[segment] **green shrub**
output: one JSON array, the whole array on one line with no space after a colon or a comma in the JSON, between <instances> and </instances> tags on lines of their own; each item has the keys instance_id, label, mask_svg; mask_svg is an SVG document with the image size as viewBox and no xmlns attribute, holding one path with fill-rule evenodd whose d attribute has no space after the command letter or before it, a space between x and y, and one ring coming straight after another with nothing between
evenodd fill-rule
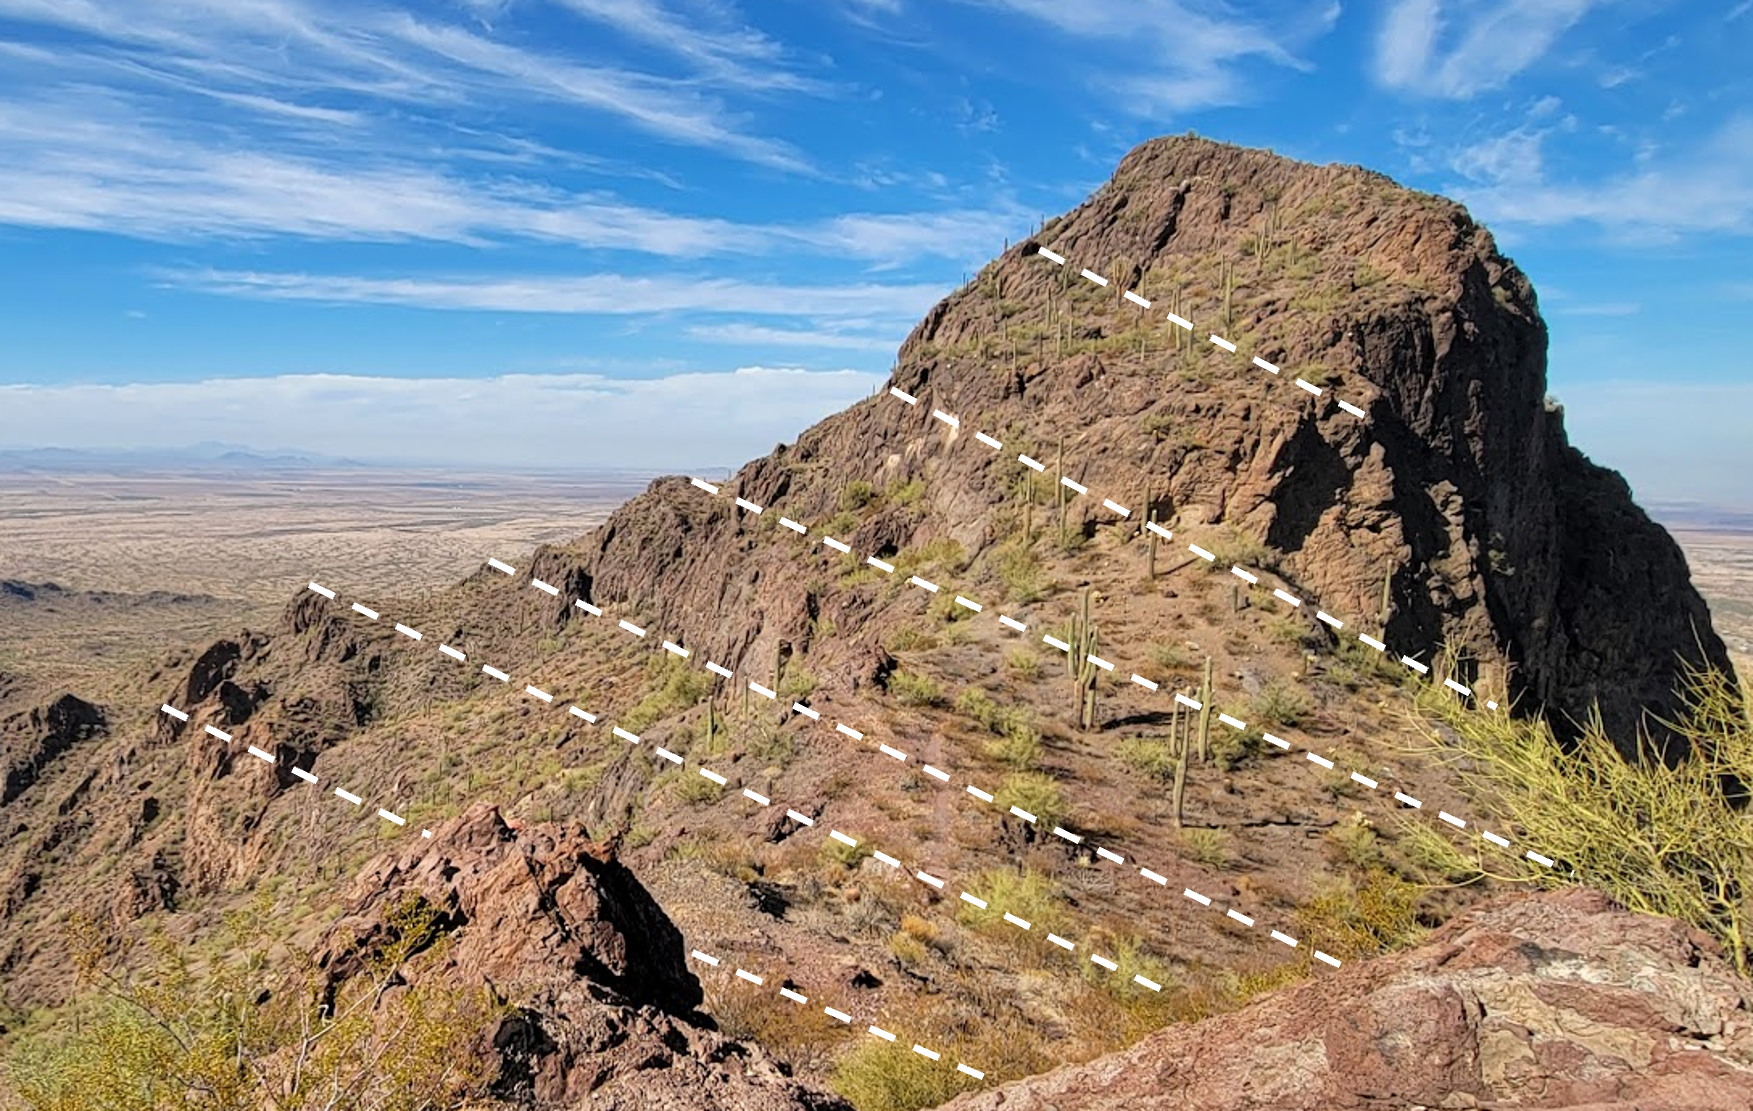
<instances>
[{"instance_id":1,"label":"green shrub","mask_svg":"<svg viewBox=\"0 0 1753 1111\"><path fill-rule=\"evenodd\" d=\"M1120 742L1116 754L1122 763L1130 769L1159 783L1172 783L1176 763L1171 744L1165 740L1140 737L1131 737Z\"/></svg>"},{"instance_id":2,"label":"green shrub","mask_svg":"<svg viewBox=\"0 0 1753 1111\"><path fill-rule=\"evenodd\" d=\"M1276 679L1267 683L1253 701L1253 717L1291 728L1299 726L1312 710L1310 700L1299 690Z\"/></svg>"},{"instance_id":3,"label":"green shrub","mask_svg":"<svg viewBox=\"0 0 1753 1111\"><path fill-rule=\"evenodd\" d=\"M1002 731L999 738L984 746L987 756L1017 771L1026 771L1038 765L1042 749L1041 736L1022 712L1014 712L1006 715L1000 727Z\"/></svg>"},{"instance_id":4,"label":"green shrub","mask_svg":"<svg viewBox=\"0 0 1753 1111\"><path fill-rule=\"evenodd\" d=\"M1181 847L1188 859L1213 868L1225 867L1230 859L1229 835L1225 830L1202 828L1182 828L1178 836Z\"/></svg>"},{"instance_id":5,"label":"green shrub","mask_svg":"<svg viewBox=\"0 0 1753 1111\"><path fill-rule=\"evenodd\" d=\"M956 700L955 707L958 711L971 717L983 727L996 732L1002 728L1004 713L982 688L970 687L963 691Z\"/></svg>"},{"instance_id":6,"label":"green shrub","mask_svg":"<svg viewBox=\"0 0 1753 1111\"><path fill-rule=\"evenodd\" d=\"M1666 761L1645 742L1636 761L1623 758L1594 715L1573 743L1561 744L1545 722L1459 707L1438 688L1426 687L1415 721L1427 734L1422 749L1450 764L1461 790L1508 828L1520 829L1519 845L1556 861L1551 867L1529 860L1521 851L1496 852L1473 840L1473 852L1491 852L1490 873L1546 886L1584 882L1639 912L1676 918L1719 939L1744 976L1753 971L1753 900L1745 895L1753 872L1753 827L1742 799L1728 785L1753 783L1753 724L1748 715L1749 697L1721 672L1688 666L1679 685L1681 711L1670 724L1686 748ZM1422 854L1444 861L1449 870L1476 876L1487 869L1436 831L1414 823L1408 830L1424 829Z\"/></svg>"},{"instance_id":7,"label":"green shrub","mask_svg":"<svg viewBox=\"0 0 1753 1111\"><path fill-rule=\"evenodd\" d=\"M940 705L943 701L941 686L927 676L911 672L896 671L888 678L888 691L901 705L913 707L927 707Z\"/></svg>"},{"instance_id":8,"label":"green shrub","mask_svg":"<svg viewBox=\"0 0 1753 1111\"><path fill-rule=\"evenodd\" d=\"M656 723L698 704L712 688L710 676L667 654L656 658L648 673L648 693L618 723L636 735Z\"/></svg>"},{"instance_id":9,"label":"green shrub","mask_svg":"<svg viewBox=\"0 0 1753 1111\"><path fill-rule=\"evenodd\" d=\"M924 497L925 485L921 479L913 479L903 482L897 481L891 483L884 493L884 500L889 506L909 506L917 503Z\"/></svg>"},{"instance_id":10,"label":"green shrub","mask_svg":"<svg viewBox=\"0 0 1753 1111\"><path fill-rule=\"evenodd\" d=\"M1019 647L1008 650L1005 655L1006 666L1020 678L1033 681L1039 678L1042 668L1038 655L1030 649Z\"/></svg>"},{"instance_id":11,"label":"green shrub","mask_svg":"<svg viewBox=\"0 0 1753 1111\"><path fill-rule=\"evenodd\" d=\"M1011 540L1000 548L997 556L995 570L1009 600L1021 604L1028 604L1039 600L1044 594L1040 560L1031 544Z\"/></svg>"},{"instance_id":12,"label":"green shrub","mask_svg":"<svg viewBox=\"0 0 1753 1111\"><path fill-rule=\"evenodd\" d=\"M839 499L839 506L842 511L850 513L859 512L872 504L876 496L875 488L869 482L862 480L853 480L842 489Z\"/></svg>"},{"instance_id":13,"label":"green shrub","mask_svg":"<svg viewBox=\"0 0 1753 1111\"><path fill-rule=\"evenodd\" d=\"M957 907L958 920L969 928L987 931L1016 940L1023 940L1055 931L1061 923L1063 913L1051 879L1043 873L1024 867L987 870L975 877L970 892L988 903L983 909L963 901ZM1026 933L1003 919L1006 912L1030 923L1030 929Z\"/></svg>"},{"instance_id":14,"label":"green shrub","mask_svg":"<svg viewBox=\"0 0 1753 1111\"><path fill-rule=\"evenodd\" d=\"M860 1111L918 1111L939 1106L963 1091L973 1090L978 1084L951 1065L932 1061L903 1047L874 1039L865 1039L837 1060L831 1086Z\"/></svg>"},{"instance_id":15,"label":"green shrub","mask_svg":"<svg viewBox=\"0 0 1753 1111\"><path fill-rule=\"evenodd\" d=\"M1067 811L1063 794L1052 776L1035 772L1015 772L1005 777L994 797L994 804L1006 813L1014 806L1035 816L1038 830L1049 834L1054 826L1061 824Z\"/></svg>"}]
</instances>

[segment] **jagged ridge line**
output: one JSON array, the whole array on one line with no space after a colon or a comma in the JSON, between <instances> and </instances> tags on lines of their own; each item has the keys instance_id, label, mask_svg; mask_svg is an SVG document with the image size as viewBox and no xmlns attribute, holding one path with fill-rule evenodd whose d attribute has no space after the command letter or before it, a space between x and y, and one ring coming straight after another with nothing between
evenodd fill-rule
<instances>
[{"instance_id":1,"label":"jagged ridge line","mask_svg":"<svg viewBox=\"0 0 1753 1111\"><path fill-rule=\"evenodd\" d=\"M1313 762L1332 772L1332 762L1323 755L1317 754L1313 748L1304 748L1304 753L1309 762ZM1414 797L1408 796L1395 790L1394 795L1396 801L1401 801L1415 810L1423 811L1423 803ZM1499 836L1493 832L1487 831L1481 831L1481 838L1485 839L1494 845L1501 846L1501 848L1509 848L1509 842ZM1377 790L1381 783L1377 780L1372 780L1366 776L1360 776L1359 773L1352 773L1352 778L1353 782L1358 782L1372 790ZM1527 853L1527 859L1533 860L1538 864L1542 864L1547 867L1551 867L1551 859L1540 853L1533 852L1530 849ZM1049 643L1063 652L1068 649L1063 641L1056 640L1050 636L1046 636L1042 639L1045 643ZM1200 705L1193 699L1183 696L1182 692L1176 692L1175 697L1195 708ZM1230 718L1225 712L1219 717L1229 718L1236 729L1246 729L1246 722L1239 722L1238 718ZM1276 741L1280 747L1288 751L1288 743L1284 743L1278 738L1272 734L1264 734L1269 741ZM1135 681L1144 680L1138 685L1144 685L1149 681L1142 678L1144 677L1135 672L1131 679ZM944 414L939 410L934 410L933 415L937 418L941 413L941 417L950 417L949 421L944 422L954 421L954 417L951 417L950 414ZM850 555L850 548L841 545L837 541L833 541L837 551L841 548ZM1460 820L1451 820L1450 824L1458 823L1463 830L1466 826L1466 822L1460 822ZM941 587L936 587L936 584L927 584L934 592ZM706 490L706 484L701 484L701 482L694 482L694 485L698 485ZM709 490L713 494L717 494L717 487L713 487ZM1111 664L1107 661L1100 661L1107 665L1111 670ZM919 583L919 578L916 574L912 579ZM1444 813L1443 818L1447 821L1449 817ZM959 421L954 427L959 429ZM824 543L832 539L830 537L829 540L824 540ZM1003 616L1000 620L1006 620ZM785 520L789 520L788 516ZM956 597L961 599L961 596Z\"/></svg>"},{"instance_id":2,"label":"jagged ridge line","mask_svg":"<svg viewBox=\"0 0 1753 1111\"><path fill-rule=\"evenodd\" d=\"M975 897L964 891L961 895L961 899L983 909L990 909L990 901ZM873 850L873 855L898 871L905 872L897 858L890 857L883 859L888 855ZM912 878L917 878L931 886L942 889L942 882L934 877L927 878L928 874L919 869ZM1031 930L1031 924L1001 910L1004 919L1024 930ZM831 829L829 835L854 848L862 842ZM1113 972L1119 967L1113 962L1101 957L1097 954L1092 954L1091 961ZM709 778L723 786L727 785L727 781L716 773L712 773L701 765L698 769ZM1298 944L1297 939L1273 931L1273 936L1293 948ZM1197 893L1188 891L1186 897L1210 907L1211 900ZM1317 950L1314 956L1335 967L1339 967L1339 961ZM1233 912L1227 915L1251 927L1254 923L1254 918L1247 916L1241 916L1237 913ZM974 794L988 802L992 801L993 796L969 785L968 792ZM615 726L615 731L635 743L639 743L638 737ZM745 789L744 793L765 807L770 805L770 801L753 795ZM586 715L582 711L578 714L592 724L596 724L595 715ZM1140 983L1154 990L1160 990L1160 985L1153 986L1148 982L1140 979ZM1074 945L1059 939L1062 948L1075 949ZM670 758L679 764L683 761L679 757L669 753ZM1146 869L1140 871L1148 877L1154 877L1155 874ZM812 827L816 823L806 820L805 825ZM502 680L508 687L510 682L508 676ZM1012 806L1011 812L1023 814ZM1024 815L1033 823L1034 817ZM622 620L621 624L624 628L628 623ZM505 673L495 671L496 677ZM836 730L839 731L839 723L836 723ZM1058 935L1049 935L1050 939ZM794 815L796 811L787 812ZM1098 849L1098 853L1105 851ZM1160 878L1156 881L1162 883ZM533 581L532 586L537 584ZM551 700L542 699L546 702Z\"/></svg>"}]
</instances>

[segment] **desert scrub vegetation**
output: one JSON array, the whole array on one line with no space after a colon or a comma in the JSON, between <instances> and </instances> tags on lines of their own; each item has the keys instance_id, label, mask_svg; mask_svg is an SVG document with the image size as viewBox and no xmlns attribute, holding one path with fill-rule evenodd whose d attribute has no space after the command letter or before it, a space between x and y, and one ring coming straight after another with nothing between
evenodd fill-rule
<instances>
[{"instance_id":1,"label":"desert scrub vegetation","mask_svg":"<svg viewBox=\"0 0 1753 1111\"><path fill-rule=\"evenodd\" d=\"M619 724L637 734L654 724L695 705L707 696L712 683L708 675L667 654L653 658L647 669L647 694L625 714Z\"/></svg>"},{"instance_id":2,"label":"desert scrub vegetation","mask_svg":"<svg viewBox=\"0 0 1753 1111\"><path fill-rule=\"evenodd\" d=\"M1047 587L1043 577L1041 560L1032 543L1021 539L1013 539L1000 546L993 560L993 569L1009 600L1019 604L1028 604L1038 601L1045 595Z\"/></svg>"},{"instance_id":3,"label":"desert scrub vegetation","mask_svg":"<svg viewBox=\"0 0 1753 1111\"><path fill-rule=\"evenodd\" d=\"M964 927L1018 943L1056 929L1063 923L1062 905L1049 876L1025 865L1015 868L1000 868L983 871L975 877L970 888L988 904L983 908L964 902L957 907L957 919ZM1031 923L1032 928L1026 935L1006 923L1003 917L1007 912Z\"/></svg>"},{"instance_id":4,"label":"desert scrub vegetation","mask_svg":"<svg viewBox=\"0 0 1753 1111\"><path fill-rule=\"evenodd\" d=\"M927 676L908 671L896 671L888 677L887 690L902 705L912 707L928 707L942 704L944 696L940 685Z\"/></svg>"},{"instance_id":5,"label":"desert scrub vegetation","mask_svg":"<svg viewBox=\"0 0 1753 1111\"><path fill-rule=\"evenodd\" d=\"M1423 736L1418 748L1451 766L1458 783L1483 809L1520 831L1520 844L1555 861L1551 869L1519 854L1475 846L1470 855L1424 822L1407 826L1421 856L1451 874L1551 886L1577 879L1601 890L1635 911L1679 919L1716 937L1743 976L1753 973L1753 825L1748 785L1753 785L1753 733L1748 694L1722 672L1688 665L1680 681L1681 711L1668 724L1686 748L1664 760L1647 736L1638 738L1637 759L1625 758L1592 715L1573 744L1562 744L1546 722L1460 708L1441 687L1430 686L1408 717Z\"/></svg>"},{"instance_id":6,"label":"desert scrub vegetation","mask_svg":"<svg viewBox=\"0 0 1753 1111\"><path fill-rule=\"evenodd\" d=\"M1035 816L1037 829L1048 830L1061 823L1067 812L1066 802L1056 780L1050 775L1038 772L1018 771L1006 776L994 794L994 805L1008 814L1012 806Z\"/></svg>"},{"instance_id":7,"label":"desert scrub vegetation","mask_svg":"<svg viewBox=\"0 0 1753 1111\"><path fill-rule=\"evenodd\" d=\"M70 931L74 974L95 998L72 1006L77 1019L22 1034L6 1066L7 1081L29 1111L90 1111L105 1108L158 1111L197 1107L211 1111L358 1111L459 1108L488 1078L480 1062L457 1050L510 1010L483 991L465 991L426 980L407 987L401 975L419 963L441 958L446 945L434 910L416 895L390 908L384 946L365 954L364 970L325 1005L323 972L311 954L293 951L290 961L271 962L257 923L271 909L264 903L227 915L211 948L219 955L203 961L187 946L162 935L113 936L105 923L75 918Z\"/></svg>"},{"instance_id":8,"label":"desert scrub vegetation","mask_svg":"<svg viewBox=\"0 0 1753 1111\"><path fill-rule=\"evenodd\" d=\"M1292 729L1301 725L1313 710L1309 698L1294 687L1276 678L1267 682L1252 701L1252 716Z\"/></svg>"}]
</instances>

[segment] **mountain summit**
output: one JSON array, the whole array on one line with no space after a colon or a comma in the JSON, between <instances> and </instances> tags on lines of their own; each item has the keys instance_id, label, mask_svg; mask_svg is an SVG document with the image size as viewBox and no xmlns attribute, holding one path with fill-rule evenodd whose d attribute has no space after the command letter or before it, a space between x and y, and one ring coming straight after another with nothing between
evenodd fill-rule
<instances>
[{"instance_id":1,"label":"mountain summit","mask_svg":"<svg viewBox=\"0 0 1753 1111\"><path fill-rule=\"evenodd\" d=\"M1741 999L1706 940L1639 929L1587 892L1489 914L1438 939L1483 938L1534 967L1468 977L1430 1007L1400 1007L1452 953L1426 949L1394 966L1366 964L1466 909L1508 867L1535 886L1574 886L1568 860L1490 799L1464 797L1448 764L1403 737L1433 697L1509 732L1539 715L1566 741L1595 713L1625 755L1666 734L1685 667L1731 667L1675 543L1636 506L1624 482L1571 447L1546 385L1546 333L1531 284L1460 207L1352 166L1315 167L1198 138L1143 143L1092 198L1015 245L931 310L900 348L888 390L827 418L723 482L663 477L580 539L526 553L481 552L482 568L448 589L399 598L368 596L326 571L266 630L244 631L75 696L0 675L7 856L0 862L0 966L5 1016L67 1002L62 914L83 907L117 936L157 923L218 965L214 921L258 896L274 908L248 920L265 946L315 953L331 987L358 982L411 896L437 914L410 980L424 999L452 983L490 996L500 1023L474 1054L504 1100L551 1108L709 1106L735 1111L921 1106L1068 1064L1054 1079L982 1094L964 1107L1105 1093L1146 1108L1136 1086L1100 1087L1119 1050L1166 1077L1187 1021L1227 1011L1282 1015L1271 989L1307 977L1343 977L1331 998L1378 1000L1366 1040L1340 1038L1351 1014L1297 1027L1331 1052L1271 1046L1340 1107L1350 1083L1394 1074L1396 1045L1455 1063L1492 1038L1491 1068L1452 1071L1483 1098L1553 1014L1569 969L1616 968L1613 937L1636 935L1663 975L1661 1003L1588 1053L1661 1043L1664 1106L1736 1085L1749 1068ZM1691 1028L1710 1064L1679 1063L1671 1024L1708 959L1711 1006ZM1539 994L1506 1024L1450 1003ZM1528 1077L1563 1071L1569 1049L1545 1045ZM1595 991L1583 1011L1616 1014L1624 1000ZM1613 1092L1636 1100L1636 1069ZM1426 1071L1417 1095L1450 1081Z\"/></svg>"}]
</instances>

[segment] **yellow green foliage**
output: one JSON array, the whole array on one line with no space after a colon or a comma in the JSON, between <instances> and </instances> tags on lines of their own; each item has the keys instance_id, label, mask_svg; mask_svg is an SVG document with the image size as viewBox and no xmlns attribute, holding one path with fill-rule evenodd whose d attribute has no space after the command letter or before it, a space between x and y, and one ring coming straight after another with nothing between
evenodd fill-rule
<instances>
[{"instance_id":1,"label":"yellow green foliage","mask_svg":"<svg viewBox=\"0 0 1753 1111\"><path fill-rule=\"evenodd\" d=\"M361 975L341 986L331 1008L322 1005L323 972L302 955L290 970L270 967L248 914L234 914L226 923L220 957L203 967L185 946L167 938L128 939L120 954L109 951L114 939L96 922L82 921L74 929L75 968L83 985L96 987L101 1002L71 1029L46 1028L16 1047L7 1066L7 1080L30 1111L170 1111L196 1107L208 1111L367 1111L407 1111L456 1106L486 1079L476 1058L461 1050L504 1011L485 991L460 992L433 979L389 992L416 955L440 943L434 915L425 902L412 898L386 914L388 943Z\"/></svg>"}]
</instances>

